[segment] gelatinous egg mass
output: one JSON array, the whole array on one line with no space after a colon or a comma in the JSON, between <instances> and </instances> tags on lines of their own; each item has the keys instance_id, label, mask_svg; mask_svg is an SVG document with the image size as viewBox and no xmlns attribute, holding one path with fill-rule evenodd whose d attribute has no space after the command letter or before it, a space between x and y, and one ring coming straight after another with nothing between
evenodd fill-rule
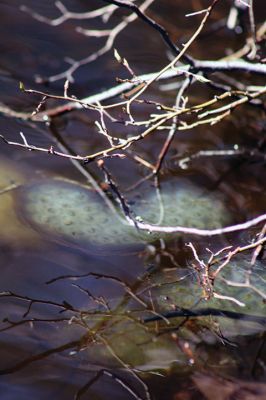
<instances>
[{"instance_id":1,"label":"gelatinous egg mass","mask_svg":"<svg viewBox=\"0 0 266 400\"><path fill-rule=\"evenodd\" d=\"M177 310L184 309L192 310L195 312L206 309L211 310L219 310L221 315L215 316L202 317L197 319L198 323L215 328L215 324L224 337L242 335L254 334L265 330L265 319L266 311L265 298L266 294L265 289L266 273L264 264L258 261L251 268L250 259L246 256L242 256L235 260L230 261L220 272L215 279L212 288L215 294L205 301L206 289L199 279L193 268L187 270L183 269L170 271L166 274L162 272L154 275L149 283L154 288L151 294L157 307L156 312L167 314L167 311L172 311L174 306ZM228 316L225 311L233 312L235 315ZM245 319L245 315L251 317ZM247 280L248 275L249 284Z\"/></svg>"},{"instance_id":2,"label":"gelatinous egg mass","mask_svg":"<svg viewBox=\"0 0 266 400\"><path fill-rule=\"evenodd\" d=\"M156 195L155 189L150 193L144 194L139 200L136 209L144 218L146 222L167 226L180 226L193 227L201 229L214 229L231 223L232 217L221 199L216 195L208 193L206 190L185 181L170 181L162 184L160 194Z\"/></svg>"},{"instance_id":3,"label":"gelatinous egg mass","mask_svg":"<svg viewBox=\"0 0 266 400\"><path fill-rule=\"evenodd\" d=\"M116 246L138 242L142 241L141 236L138 238L133 227L123 223L121 218L113 212L98 194L86 188L76 184L61 180L51 180L39 183L35 183L23 188L20 195L19 203L19 208L23 218L39 231L48 235L51 240L54 236L54 239L75 243L82 247L87 244L94 246Z\"/></svg>"},{"instance_id":4,"label":"gelatinous egg mass","mask_svg":"<svg viewBox=\"0 0 266 400\"><path fill-rule=\"evenodd\" d=\"M153 241L158 238L158 234L151 234L137 230L134 226L130 226L118 208L116 212L112 210L98 193L78 184L58 179L51 179L24 186L20 191L18 198L18 207L21 215L31 226L40 232L46 234L49 239L59 240L83 247L101 248L105 247L110 249L125 246L134 246ZM155 224L172 226L179 225L203 228L215 228L227 224L230 220L230 215L221 201L213 196L202 194L202 190L196 186L183 184L167 184L162 186L161 199L157 197L154 189L149 193L136 194L133 200L132 208L137 216L141 217L145 221Z\"/></svg>"}]
</instances>

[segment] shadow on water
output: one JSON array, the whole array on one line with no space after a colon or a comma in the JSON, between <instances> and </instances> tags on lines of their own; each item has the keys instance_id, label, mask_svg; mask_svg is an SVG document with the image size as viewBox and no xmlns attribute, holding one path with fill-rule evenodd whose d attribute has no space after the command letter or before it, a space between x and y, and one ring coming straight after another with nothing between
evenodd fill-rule
<instances>
[{"instance_id":1,"label":"shadow on water","mask_svg":"<svg viewBox=\"0 0 266 400\"><path fill-rule=\"evenodd\" d=\"M0 305L0 387L1 399L11 400L35 398L72 399L137 399L176 400L211 399L212 387L220 387L222 400L229 394L253 393L255 400L265 398L265 385L257 383L265 379L265 256L261 253L251 270L248 256L240 254L224 269L213 284L195 264L193 253L186 245L191 239L201 258L209 259L208 248L215 252L224 247L250 244L261 228L237 234L212 238L180 237L139 239L140 232L122 231L122 242L138 239L138 246L117 247L115 252L96 241L104 234L108 241L117 227L114 219L111 233L96 231L95 243L85 240L73 240L48 221L57 217L56 197L41 209L41 218L48 209L45 228L27 214L28 197L21 197L21 193L46 182L65 182L66 188L74 182L81 192L87 184L86 171L90 172L101 185L108 199L113 203L101 170L94 164L82 166L82 172L68 160L1 144L0 151L0 258L1 262ZM197 186L199 200L206 195L220 200L215 204L217 216L220 201L228 212L230 221L221 225L243 221L266 211L265 165L262 112L259 108L246 106L245 114L238 110L220 124L178 132L178 140L174 141L161 170L162 188L185 181ZM86 38L75 31L76 24L87 28L87 22L70 20L61 26L53 27L40 23L19 9L21 1L0 1L0 68L1 102L18 111L31 112L37 107L39 97L18 91L19 80L28 88L57 93L63 92L63 80L37 83L38 78L56 75L68 66L63 57L83 58L97 50L99 40ZM34 145L49 148L56 138L75 154L92 153L107 143L98 133L93 121L99 116L94 110L76 110L53 119L50 124L25 121L0 115L1 132L8 140L21 141L20 132ZM139 73L157 71L169 61L165 45L138 20L116 42L119 51ZM150 192L156 193L153 178L135 186L147 173L146 166L136 163L130 150L125 159L115 158L105 162L134 210L151 212L153 200L144 196ZM81 68L75 73L75 82L70 85L71 93L79 98L113 87L117 76L127 76L110 52L95 62ZM185 38L195 30L195 22L182 16L189 10L171 0L155 2L150 15L164 24L175 39ZM165 139L165 134L159 134L136 144L137 153L154 164ZM219 58L224 52L225 43L208 35L192 46L195 56L204 59L206 45L210 49L208 57ZM50 18L58 14L53 1L40 2L25 0L23 4ZM216 32L218 38L223 38L228 48L237 50L244 41L244 33L236 36L222 28ZM207 149L229 150L236 144L245 150L230 156L199 157L197 152ZM175 91L151 89L152 101L164 102L171 106L175 100ZM208 87L203 94L197 83L190 96L203 101L213 92ZM70 9L80 13L87 10L84 2L68 0L64 4ZM141 121L150 112L150 104L138 104L135 111ZM123 137L125 125L112 123L110 127L113 136ZM189 155L194 155L189 161L186 169L180 168L180 161ZM216 255L211 272L225 259ZM216 294L225 295L228 299L210 298L213 287ZM224 11L218 8L215 21L225 18ZM100 21L94 20L91 29L101 29ZM50 98L45 105L49 108L58 103ZM244 286L247 272L251 275L249 287ZM113 17L116 23L124 15L122 11ZM140 132L139 127L132 127L131 135ZM68 200L64 199L61 209L69 207ZM134 47L129 44L140 37ZM92 9L99 5L93 0ZM143 36L147 44L142 45Z\"/></svg>"}]
</instances>

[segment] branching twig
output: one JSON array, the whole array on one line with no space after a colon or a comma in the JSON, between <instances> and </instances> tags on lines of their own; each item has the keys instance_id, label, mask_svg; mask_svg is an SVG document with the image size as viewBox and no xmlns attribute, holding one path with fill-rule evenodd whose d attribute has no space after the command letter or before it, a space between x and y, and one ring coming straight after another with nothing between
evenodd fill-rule
<instances>
[{"instance_id":1,"label":"branching twig","mask_svg":"<svg viewBox=\"0 0 266 400\"><path fill-rule=\"evenodd\" d=\"M28 13L30 15L35 19L40 22L45 23L52 26L56 26L60 25L69 19L84 20L95 19L93 18L101 17L106 20L106 17L111 15L118 7L111 5L96 9L92 11L79 13L73 12L68 11L66 7L62 2L57 0L54 5L58 8L62 15L55 19L49 19L27 7L27 6L22 5L20 9L24 12Z\"/></svg>"},{"instance_id":2,"label":"branching twig","mask_svg":"<svg viewBox=\"0 0 266 400\"><path fill-rule=\"evenodd\" d=\"M154 29L159 32L164 41L173 53L174 55L183 53L182 55L186 61L187 62L191 65L193 65L193 58L185 54L185 52L181 51L180 50L171 40L168 33L165 29L165 28L160 25L153 20L145 14L143 12L140 7L138 7L131 1L127 0L123 1L117 0L102 0L109 3L114 4L120 7L129 9L135 13L138 17Z\"/></svg>"}]
</instances>

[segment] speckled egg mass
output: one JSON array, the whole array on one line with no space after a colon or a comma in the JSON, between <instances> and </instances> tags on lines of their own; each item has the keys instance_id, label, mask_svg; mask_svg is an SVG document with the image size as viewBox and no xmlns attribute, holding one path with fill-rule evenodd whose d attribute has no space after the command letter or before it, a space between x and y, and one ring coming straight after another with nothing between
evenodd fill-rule
<instances>
[{"instance_id":1,"label":"speckled egg mass","mask_svg":"<svg viewBox=\"0 0 266 400\"><path fill-rule=\"evenodd\" d=\"M158 283L158 288L153 290L152 295L158 307L157 311L160 313L173 310L173 303L178 310L183 308L195 311L206 308L221 310L221 317L202 317L198 319L198 322L208 326L213 326L215 320L217 325L225 337L229 336L246 335L265 330L265 324L255 320L241 318L241 313L245 314L265 317L266 313L265 296L265 282L266 276L264 264L258 261L251 269L250 258L241 256L237 261L233 260L228 263L221 271L215 279L213 289L221 297L217 298L213 297L205 301L202 296L204 292L198 278L193 269L175 271L175 270L168 272L168 275L161 272L154 275L152 283L155 288ZM222 310L232 311L237 314L233 317L222 317L223 313ZM250 285L246 285L246 277L248 274L250 281ZM238 319L236 316L239 313Z\"/></svg>"},{"instance_id":2,"label":"speckled egg mass","mask_svg":"<svg viewBox=\"0 0 266 400\"><path fill-rule=\"evenodd\" d=\"M20 192L18 200L20 213L29 224L40 232L45 234L51 239L60 239L80 245L104 246L113 247L137 245L153 241L160 236L137 231L135 227L129 226L118 209L117 214L111 210L97 193L78 184L58 179L50 179L25 186ZM215 228L227 224L230 220L230 216L222 202L212 195L203 195L202 190L191 184L187 185L167 184L162 186L161 203L152 189L150 193L144 193L135 196L132 207L135 213L145 221L155 224L175 226L180 225L201 228Z\"/></svg>"},{"instance_id":3,"label":"speckled egg mass","mask_svg":"<svg viewBox=\"0 0 266 400\"><path fill-rule=\"evenodd\" d=\"M156 196L154 189L151 193L145 193L136 206L136 211L142 215L147 222L160 225L193 227L201 229L213 229L230 224L232 217L221 199L216 195L209 193L205 190L185 181L178 182L174 181L166 182L161 185L161 196Z\"/></svg>"},{"instance_id":4,"label":"speckled egg mass","mask_svg":"<svg viewBox=\"0 0 266 400\"><path fill-rule=\"evenodd\" d=\"M59 180L48 181L34 184L24 188L22 193L20 209L25 219L37 229L50 235L67 240L83 244L87 242L96 245L118 245L132 243L135 232L133 228L121 222L118 217L110 210L97 193L75 184Z\"/></svg>"}]
</instances>

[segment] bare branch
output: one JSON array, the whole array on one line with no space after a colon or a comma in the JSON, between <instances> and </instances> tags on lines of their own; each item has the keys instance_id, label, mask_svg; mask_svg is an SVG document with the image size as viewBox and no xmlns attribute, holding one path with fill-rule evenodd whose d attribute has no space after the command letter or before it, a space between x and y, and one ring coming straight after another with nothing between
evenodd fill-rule
<instances>
[{"instance_id":1,"label":"bare branch","mask_svg":"<svg viewBox=\"0 0 266 400\"><path fill-rule=\"evenodd\" d=\"M132 1L108 0L102 0L109 3L114 4L120 7L129 9L135 13L138 17L154 29L159 32L161 36L174 55L178 54L182 54L179 48L173 43L169 37L169 35L165 28L160 25L153 20L145 14L141 8L136 6ZM187 62L191 65L193 65L193 58L190 57L184 54L183 50L182 49L183 54L182 55L186 61Z\"/></svg>"},{"instance_id":2,"label":"bare branch","mask_svg":"<svg viewBox=\"0 0 266 400\"><path fill-rule=\"evenodd\" d=\"M30 15L35 19L40 22L45 23L52 26L56 26L60 25L66 21L70 19L81 20L88 19L93 19L98 17L102 17L106 20L107 15L110 16L118 7L110 5L100 8L93 11L78 13L68 11L64 4L60 1L56 1L55 4L56 6L62 14L61 16L57 18L52 20L47 18L42 15L35 12L31 9L24 5L19 8L24 12L28 13Z\"/></svg>"}]
</instances>

